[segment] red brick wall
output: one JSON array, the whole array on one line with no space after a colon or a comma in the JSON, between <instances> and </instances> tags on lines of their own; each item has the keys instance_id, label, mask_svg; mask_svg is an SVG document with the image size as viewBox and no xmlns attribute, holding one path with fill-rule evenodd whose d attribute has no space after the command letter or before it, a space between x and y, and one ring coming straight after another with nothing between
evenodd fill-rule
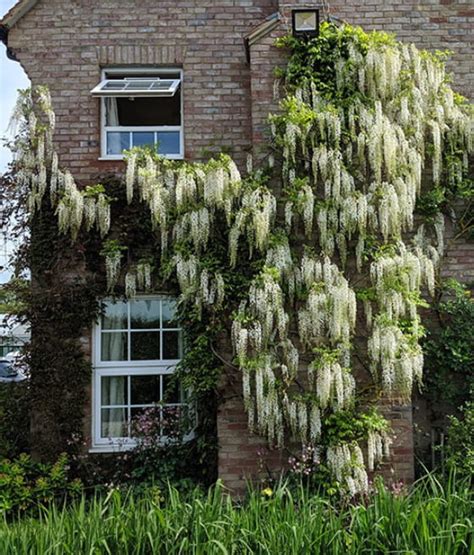
<instances>
[{"instance_id":1,"label":"red brick wall","mask_svg":"<svg viewBox=\"0 0 474 555\"><path fill-rule=\"evenodd\" d=\"M399 38L415 42L419 47L431 49L450 49L454 53L447 67L454 72L455 88L467 96L474 97L474 74L473 70L474 48L472 38L474 34L474 10L469 10L464 3L449 0L416 2L412 1L391 1L363 0L359 2L331 2L331 14L368 29L376 29L396 33ZM252 133L254 154L258 157L263 155L262 146L268 133L267 117L269 112L277 111L278 99L274 97L274 67L286 63L283 51L274 46L275 39L283 34L291 27L291 7L318 7L320 2L293 2L280 1L279 8L283 16L280 25L250 48L252 115ZM261 443L249 439L245 425L246 419L242 404L236 397L221 406L218 422L220 443L219 474L235 487L242 487L242 476L256 475L259 468L259 458L255 455ZM414 476L413 405L384 402L382 409L390 421L394 435L391 460L382 465L381 473L389 479L412 481ZM443 276L452 275L464 280L474 279L474 245L463 239L450 243L449 239L443 267ZM277 470L283 455L270 451L267 460L270 469ZM448 238L452 239L454 233L448 223Z\"/></svg>"},{"instance_id":2,"label":"red brick wall","mask_svg":"<svg viewBox=\"0 0 474 555\"><path fill-rule=\"evenodd\" d=\"M90 90L99 82L101 67L117 65L183 66L185 156L191 159L203 157L203 151L227 149L241 162L251 146L249 85L250 73L246 61L243 36L277 8L275 0L222 0L218 2L207 0L172 1L168 0L74 0L70 1L49 0L40 2L14 26L9 35L9 42L32 82L49 85L58 122L55 140L60 152L61 163L70 168L78 180L88 180L97 172L124 168L122 163L100 161L99 100L91 97Z\"/></svg>"},{"instance_id":3,"label":"red brick wall","mask_svg":"<svg viewBox=\"0 0 474 555\"><path fill-rule=\"evenodd\" d=\"M267 113L276 109L278 103L273 97L273 67L285 63L284 53L273 46L274 39L288 30L290 10L295 6L320 7L320 2L264 0L188 0L182 1L160 0L42 0L10 31L9 42L33 83L49 85L58 122L55 138L63 165L70 168L78 180L91 180L96 173L124 168L122 163L99 161L99 101L88 94L99 80L101 67L117 65L182 66L184 71L184 112L185 156L189 159L201 158L204 151L227 148L241 165L251 147L258 155L266 130ZM473 46L473 10L468 1L438 0L361 0L354 2L340 0L331 3L331 14L366 28L395 32L399 38L415 42L419 46L432 49L449 49L454 52L449 67L453 72L456 87L467 96L474 97ZM219 472L230 487L241 488L243 477L256 473L258 467L257 449L264 443L248 435L243 407L239 397L228 389L219 411L218 430L220 445ZM413 472L412 407L393 407L388 410L397 436L392 464L395 474L410 480ZM445 273L473 279L474 245L457 241L446 254ZM250 66L246 61L243 38L252 28L278 9L283 13L283 21L275 30L252 46ZM268 458L273 469L281 465L282 454L274 453Z\"/></svg>"}]
</instances>

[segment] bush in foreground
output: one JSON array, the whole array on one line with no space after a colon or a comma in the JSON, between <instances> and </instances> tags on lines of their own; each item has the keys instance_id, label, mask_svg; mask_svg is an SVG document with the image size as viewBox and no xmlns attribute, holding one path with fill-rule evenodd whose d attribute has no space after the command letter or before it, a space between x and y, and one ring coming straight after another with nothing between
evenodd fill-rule
<instances>
[{"instance_id":1,"label":"bush in foreground","mask_svg":"<svg viewBox=\"0 0 474 555\"><path fill-rule=\"evenodd\" d=\"M451 480L444 486L431 475L416 483L410 492L394 493L379 485L373 494L359 503L334 506L325 498L308 495L303 488L293 493L283 485L273 490L252 491L245 502L239 504L232 500L219 483L205 495L197 491L185 499L173 488L164 493L157 488L150 488L143 496L114 490L88 501L84 498L66 509L56 506L42 512L37 520L29 517L12 524L0 524L0 553L38 555L97 553L122 554L223 554L228 553L251 554L383 554L387 553L456 555L471 553L472 535L473 495L468 482Z\"/></svg>"}]
</instances>

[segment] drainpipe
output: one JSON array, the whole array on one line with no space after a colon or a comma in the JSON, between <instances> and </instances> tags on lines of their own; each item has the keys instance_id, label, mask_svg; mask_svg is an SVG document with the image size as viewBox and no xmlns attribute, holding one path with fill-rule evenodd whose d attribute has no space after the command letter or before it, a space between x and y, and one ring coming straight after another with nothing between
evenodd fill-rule
<instances>
[{"instance_id":1,"label":"drainpipe","mask_svg":"<svg viewBox=\"0 0 474 555\"><path fill-rule=\"evenodd\" d=\"M19 62L19 61L13 51L8 45L8 37L9 31L8 27L4 25L0 25L0 41L3 42L6 48L6 52L7 58L13 61Z\"/></svg>"}]
</instances>

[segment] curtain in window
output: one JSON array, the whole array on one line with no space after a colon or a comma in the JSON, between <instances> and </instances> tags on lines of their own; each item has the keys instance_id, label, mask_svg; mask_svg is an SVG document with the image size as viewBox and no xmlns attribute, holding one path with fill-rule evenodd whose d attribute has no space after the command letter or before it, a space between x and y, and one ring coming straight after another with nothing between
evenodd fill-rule
<instances>
[{"instance_id":1,"label":"curtain in window","mask_svg":"<svg viewBox=\"0 0 474 555\"><path fill-rule=\"evenodd\" d=\"M105 97L106 119L106 126L119 126L119 119L117 101L116 97Z\"/></svg>"},{"instance_id":2,"label":"curtain in window","mask_svg":"<svg viewBox=\"0 0 474 555\"><path fill-rule=\"evenodd\" d=\"M104 409L102 415L102 436L105 437L117 438L129 435L126 428L127 409L122 406L127 404L126 394L127 386L127 376L111 376L102 379L102 404L110 406L119 405L123 407L117 408Z\"/></svg>"},{"instance_id":3,"label":"curtain in window","mask_svg":"<svg viewBox=\"0 0 474 555\"><path fill-rule=\"evenodd\" d=\"M116 408L104 409L102 413L102 437L123 437L128 435L126 427L127 413L127 409L122 406L127 404L127 376L113 376L102 379L102 405L110 406L121 405L123 408ZM114 361L126 360L127 356L127 334L122 332L114 333L102 334L102 344L103 346L102 359ZM109 340L104 342L105 337Z\"/></svg>"}]
</instances>

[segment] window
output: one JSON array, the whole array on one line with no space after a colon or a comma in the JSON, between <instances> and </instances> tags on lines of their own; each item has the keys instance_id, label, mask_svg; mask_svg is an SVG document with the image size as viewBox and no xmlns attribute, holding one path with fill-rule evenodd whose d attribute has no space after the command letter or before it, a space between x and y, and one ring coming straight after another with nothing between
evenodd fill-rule
<instances>
[{"instance_id":1,"label":"window","mask_svg":"<svg viewBox=\"0 0 474 555\"><path fill-rule=\"evenodd\" d=\"M102 80L90 93L100 98L101 105L102 137L102 159L122 159L124 151L136 146L151 146L164 156L174 159L180 159L184 156L182 114L182 96L181 92L182 74L181 70L173 69L166 70L122 69L103 70Z\"/></svg>"},{"instance_id":2,"label":"window","mask_svg":"<svg viewBox=\"0 0 474 555\"><path fill-rule=\"evenodd\" d=\"M96 327L94 347L94 374L93 449L105 450L134 445L132 421L143 411L150 407L159 407L164 413L168 407L178 407L190 417L191 407L186 401L186 394L171 377L182 356L182 333L176 321L174 300L167 297L144 297L129 301L107 302L104 313Z\"/></svg>"}]
</instances>

